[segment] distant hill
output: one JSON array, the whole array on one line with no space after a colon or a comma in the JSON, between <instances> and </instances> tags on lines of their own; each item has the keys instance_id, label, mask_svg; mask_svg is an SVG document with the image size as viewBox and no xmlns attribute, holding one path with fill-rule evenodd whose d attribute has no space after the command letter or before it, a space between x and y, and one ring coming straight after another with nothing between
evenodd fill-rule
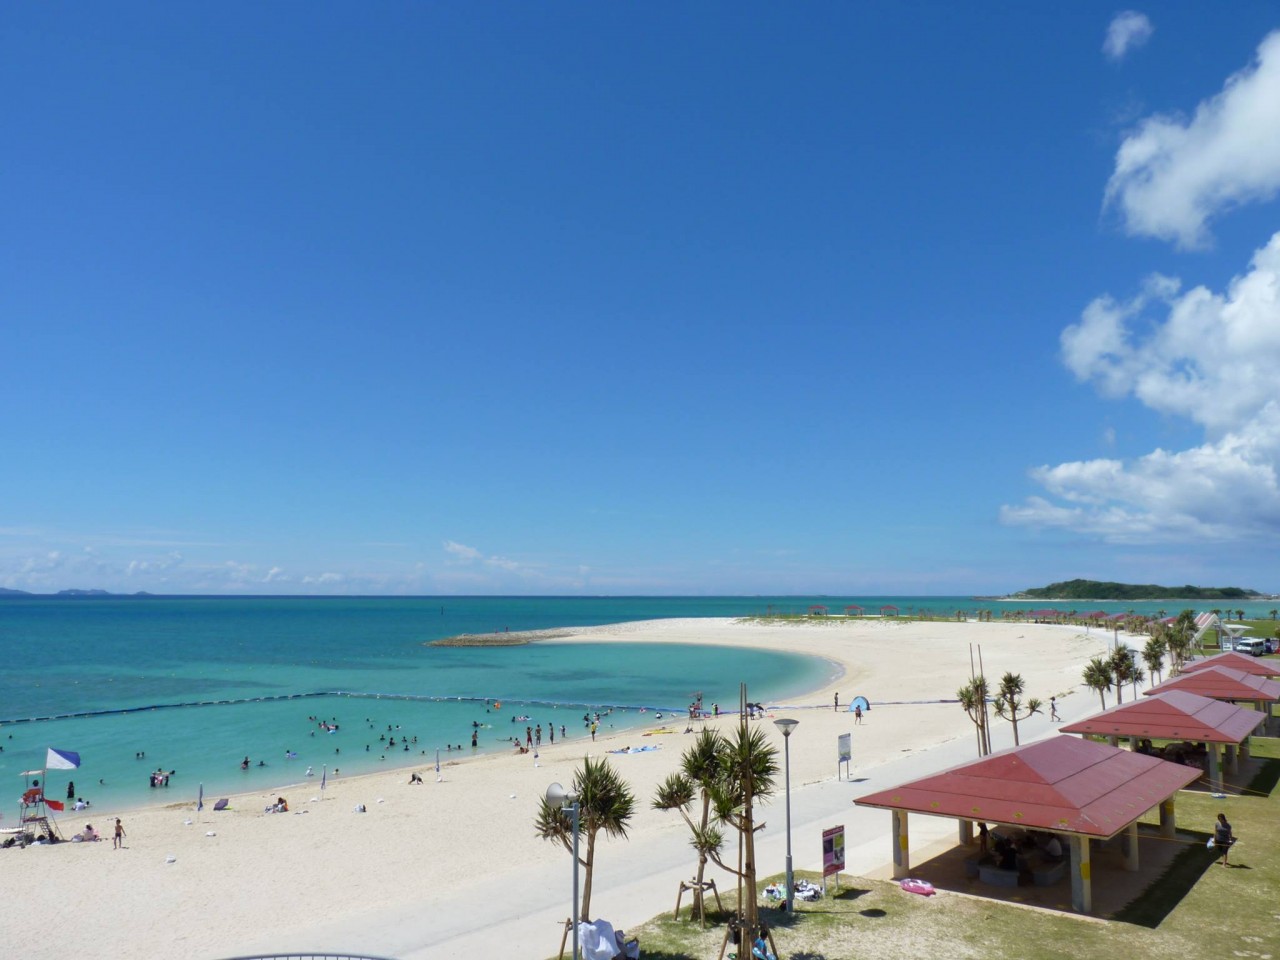
<instances>
[{"instance_id":1,"label":"distant hill","mask_svg":"<svg viewBox=\"0 0 1280 960\"><path fill-rule=\"evenodd\" d=\"M108 591L100 589L77 589L73 588L59 591L54 596L93 597L112 596Z\"/></svg>"},{"instance_id":2,"label":"distant hill","mask_svg":"<svg viewBox=\"0 0 1280 960\"><path fill-rule=\"evenodd\" d=\"M32 596L29 592L21 590L5 588L0 588L0 596Z\"/></svg>"},{"instance_id":3,"label":"distant hill","mask_svg":"<svg viewBox=\"0 0 1280 960\"><path fill-rule=\"evenodd\" d=\"M1248 600L1265 596L1256 591L1237 587L1223 587L1219 588L1190 586L1170 587L1149 584L1141 585L1076 579L1068 581L1053 583L1045 587L1028 589L1012 595L1011 599L1066 600L1110 600L1129 601L1152 600Z\"/></svg>"}]
</instances>

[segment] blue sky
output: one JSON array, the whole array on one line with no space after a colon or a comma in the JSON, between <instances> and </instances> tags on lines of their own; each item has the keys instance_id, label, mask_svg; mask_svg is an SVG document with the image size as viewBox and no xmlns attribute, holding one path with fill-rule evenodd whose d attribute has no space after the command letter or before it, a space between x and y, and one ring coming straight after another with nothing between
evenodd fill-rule
<instances>
[{"instance_id":1,"label":"blue sky","mask_svg":"<svg viewBox=\"0 0 1280 960\"><path fill-rule=\"evenodd\" d=\"M1273 555L1280 524L1280 225L1280 16L1265 2L1131 9L1096 4L886 4L429 4L23 5L4 17L0 256L0 586L40 591L77 587L200 593L991 593L1072 577L1279 588Z\"/></svg>"}]
</instances>

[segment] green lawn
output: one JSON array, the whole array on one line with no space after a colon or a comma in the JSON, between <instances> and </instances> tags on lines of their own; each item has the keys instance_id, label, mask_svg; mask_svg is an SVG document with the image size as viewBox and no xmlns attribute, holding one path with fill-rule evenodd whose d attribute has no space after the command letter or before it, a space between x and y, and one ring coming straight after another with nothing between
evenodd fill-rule
<instances>
[{"instance_id":1,"label":"green lawn","mask_svg":"<svg viewBox=\"0 0 1280 960\"><path fill-rule=\"evenodd\" d=\"M1163 876L1113 918L1086 918L946 892L930 898L904 893L896 884L844 877L844 890L814 904L799 903L792 917L764 907L761 916L774 928L780 960L842 960L934 957L1032 960L1139 957L1143 960L1280 957L1280 800L1274 791L1280 776L1280 740L1256 738L1253 754L1264 762L1246 794L1219 801L1202 792L1182 792L1176 806L1181 829L1197 831ZM724 917L713 917L705 932L685 918L675 922L668 913L626 933L640 936L643 956L652 960L716 960L722 947ZM1207 838L1218 810L1226 811L1240 840L1232 852L1230 868L1219 867L1197 837Z\"/></svg>"}]
</instances>

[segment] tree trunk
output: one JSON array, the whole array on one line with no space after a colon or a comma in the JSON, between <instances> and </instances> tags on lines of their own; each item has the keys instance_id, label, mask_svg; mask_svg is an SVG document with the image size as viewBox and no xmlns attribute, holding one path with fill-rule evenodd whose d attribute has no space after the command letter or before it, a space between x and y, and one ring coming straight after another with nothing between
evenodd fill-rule
<instances>
[{"instance_id":1,"label":"tree trunk","mask_svg":"<svg viewBox=\"0 0 1280 960\"><path fill-rule=\"evenodd\" d=\"M704 879L707 857L705 852L700 851L697 872L695 876L694 905L694 911L698 915L700 924L705 925L705 907L702 884ZM703 795L702 831L706 831L709 821L710 799L704 790Z\"/></svg>"},{"instance_id":2,"label":"tree trunk","mask_svg":"<svg viewBox=\"0 0 1280 960\"><path fill-rule=\"evenodd\" d=\"M1019 746L1020 744L1018 728L1018 719L1015 711L1011 710L1010 716L1015 744L1015 746Z\"/></svg>"},{"instance_id":3,"label":"tree trunk","mask_svg":"<svg viewBox=\"0 0 1280 960\"><path fill-rule=\"evenodd\" d=\"M587 837L587 850L585 859L583 863L584 874L581 895L580 922L590 922L590 903L592 891L592 886L594 859L595 833L589 833Z\"/></svg>"}]
</instances>

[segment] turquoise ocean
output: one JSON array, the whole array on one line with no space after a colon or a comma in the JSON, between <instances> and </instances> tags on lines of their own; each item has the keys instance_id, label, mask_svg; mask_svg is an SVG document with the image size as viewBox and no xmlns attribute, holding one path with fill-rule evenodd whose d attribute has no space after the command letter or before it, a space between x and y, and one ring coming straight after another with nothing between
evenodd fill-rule
<instances>
[{"instance_id":1,"label":"turquoise ocean","mask_svg":"<svg viewBox=\"0 0 1280 960\"><path fill-rule=\"evenodd\" d=\"M442 763L458 755L511 750L509 738L533 724L563 726L570 741L589 738L582 716L600 710L606 731L655 723L656 713L681 713L698 690L709 704L736 704L739 681L747 682L753 699L778 702L824 684L835 672L832 663L778 651L741 651L697 645L539 644L511 647L429 647L427 641L465 633L597 625L662 618L732 617L804 612L815 603L840 613L847 604L946 613L996 606L964 597L746 597L644 598L470 597L375 598L35 597L0 598L0 748L0 785L7 785L16 804L25 771L42 767L47 746L80 753L81 769L49 775L49 796L62 796L68 780L99 809L191 800L202 782L206 797L303 781L307 772L352 775L395 766L432 770L438 748ZM1089 604L1089 608L1151 612L1178 604ZM150 789L148 774L158 768L175 771L168 788ZM1274 602L1237 605L1249 616L1267 617ZM338 724L336 733L319 727L320 719ZM478 722L478 748L469 746Z\"/></svg>"}]
</instances>

